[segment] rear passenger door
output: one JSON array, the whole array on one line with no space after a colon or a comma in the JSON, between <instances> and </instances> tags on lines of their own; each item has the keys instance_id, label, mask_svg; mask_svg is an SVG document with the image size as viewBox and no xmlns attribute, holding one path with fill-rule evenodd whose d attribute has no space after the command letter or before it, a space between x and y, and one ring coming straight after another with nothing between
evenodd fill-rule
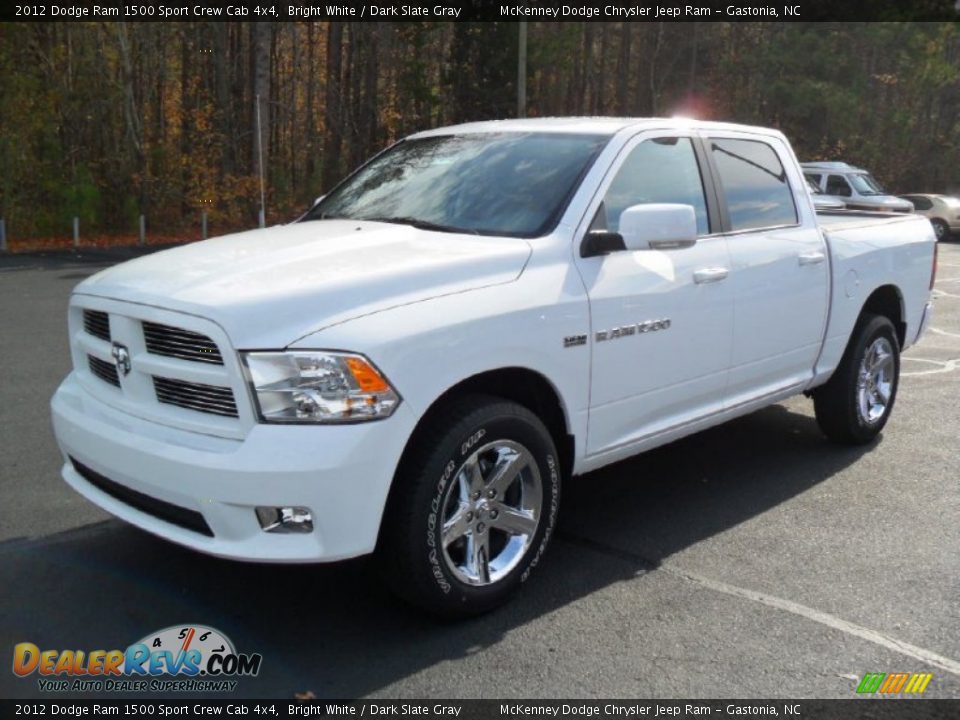
<instances>
[{"instance_id":1,"label":"rear passenger door","mask_svg":"<svg viewBox=\"0 0 960 720\"><path fill-rule=\"evenodd\" d=\"M815 220L804 182L787 146L780 138L728 133L708 135L705 140L720 197L720 206L731 259L730 281L734 294L734 324L731 368L728 377L725 406L730 407L809 381L821 347L829 300L829 273L828 250Z\"/></svg>"}]
</instances>

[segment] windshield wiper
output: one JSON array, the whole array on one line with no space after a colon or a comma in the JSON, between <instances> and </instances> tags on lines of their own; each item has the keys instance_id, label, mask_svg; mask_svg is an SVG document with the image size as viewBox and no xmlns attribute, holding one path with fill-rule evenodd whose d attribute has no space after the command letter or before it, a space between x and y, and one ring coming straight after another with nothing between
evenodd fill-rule
<instances>
[{"instance_id":1,"label":"windshield wiper","mask_svg":"<svg viewBox=\"0 0 960 720\"><path fill-rule=\"evenodd\" d=\"M362 220L398 224L409 225L418 229L452 233L480 234L477 230L440 224L429 221L411 217L401 216L396 217L378 217L356 218L358 220Z\"/></svg>"}]
</instances>

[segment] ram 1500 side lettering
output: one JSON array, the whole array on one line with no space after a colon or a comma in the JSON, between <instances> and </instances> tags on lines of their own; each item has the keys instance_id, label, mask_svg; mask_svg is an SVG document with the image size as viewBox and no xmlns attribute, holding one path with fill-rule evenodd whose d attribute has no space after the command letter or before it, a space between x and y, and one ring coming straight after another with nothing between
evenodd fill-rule
<instances>
[{"instance_id":1,"label":"ram 1500 side lettering","mask_svg":"<svg viewBox=\"0 0 960 720\"><path fill-rule=\"evenodd\" d=\"M846 212L816 216L800 166L783 134L770 129L681 120L572 118L475 123L423 132L402 140L369 161L291 224L212 239L143 257L100 272L76 286L68 309L73 368L51 400L66 482L103 509L154 534L205 553L242 560L293 563L328 561L374 553L390 585L407 600L443 615L483 612L503 601L538 565L556 524L562 481L800 393L812 396L820 428L835 441L866 444L887 422L896 397L901 351L919 340L930 318L936 242L926 218Z\"/></svg>"}]
</instances>

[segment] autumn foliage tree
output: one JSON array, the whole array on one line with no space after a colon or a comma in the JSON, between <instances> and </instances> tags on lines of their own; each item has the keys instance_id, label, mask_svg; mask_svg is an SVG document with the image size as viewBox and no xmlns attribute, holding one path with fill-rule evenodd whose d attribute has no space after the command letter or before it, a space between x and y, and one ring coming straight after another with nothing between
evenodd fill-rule
<instances>
[{"instance_id":1,"label":"autumn foliage tree","mask_svg":"<svg viewBox=\"0 0 960 720\"><path fill-rule=\"evenodd\" d=\"M89 231L133 235L139 214L146 215L151 233L196 238L200 212L207 212L213 231L255 226L260 202L256 112L258 96L268 221L292 219L366 157L410 132L447 123L513 116L516 111L517 24L501 22L233 23L60 23L0 25L0 211L11 237L67 235L74 215ZM530 22L528 28L529 59L527 89L528 115L685 115L779 127L789 135L802 159L842 159L868 167L894 191L960 192L960 31L950 23L772 23Z\"/></svg>"}]
</instances>

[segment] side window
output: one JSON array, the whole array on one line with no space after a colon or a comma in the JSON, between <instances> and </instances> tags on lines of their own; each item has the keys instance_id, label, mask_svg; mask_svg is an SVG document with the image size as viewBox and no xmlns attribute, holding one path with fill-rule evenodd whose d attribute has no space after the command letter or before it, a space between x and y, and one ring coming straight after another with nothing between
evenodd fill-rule
<instances>
[{"instance_id":1,"label":"side window","mask_svg":"<svg viewBox=\"0 0 960 720\"><path fill-rule=\"evenodd\" d=\"M821 174L817 173L805 173L805 177L813 182L819 188L822 176Z\"/></svg>"},{"instance_id":2,"label":"side window","mask_svg":"<svg viewBox=\"0 0 960 720\"><path fill-rule=\"evenodd\" d=\"M710 143L711 152L726 199L732 230L743 230L797 224L798 217L791 190L783 167L776 153L771 146L761 141L711 138Z\"/></svg>"},{"instance_id":3,"label":"side window","mask_svg":"<svg viewBox=\"0 0 960 720\"><path fill-rule=\"evenodd\" d=\"M830 175L827 180L826 193L846 197L850 197L852 194L852 190L849 184L843 176L837 175Z\"/></svg>"},{"instance_id":4,"label":"side window","mask_svg":"<svg viewBox=\"0 0 960 720\"><path fill-rule=\"evenodd\" d=\"M620 214L632 205L652 203L679 203L693 206L696 217L698 234L703 235L710 233L703 185L691 138L674 138L647 139L634 148L619 169L608 189L594 226L602 222L602 214L606 214L606 229L615 232L619 231Z\"/></svg>"},{"instance_id":5,"label":"side window","mask_svg":"<svg viewBox=\"0 0 960 720\"><path fill-rule=\"evenodd\" d=\"M916 210L928 210L932 209L932 203L929 199L917 196L915 196L906 198L914 204Z\"/></svg>"}]
</instances>

